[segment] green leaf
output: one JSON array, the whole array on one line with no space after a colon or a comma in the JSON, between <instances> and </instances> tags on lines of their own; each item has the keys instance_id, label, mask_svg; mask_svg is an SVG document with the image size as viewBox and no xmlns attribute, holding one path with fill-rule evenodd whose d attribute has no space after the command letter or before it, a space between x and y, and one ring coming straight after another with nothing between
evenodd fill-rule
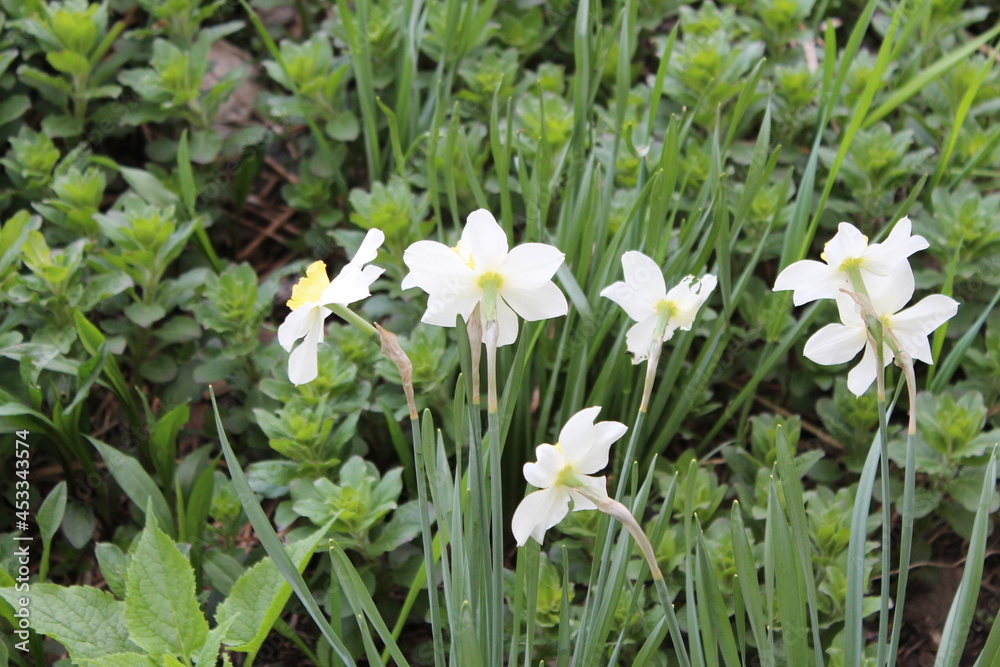
<instances>
[{"instance_id":1,"label":"green leaf","mask_svg":"<svg viewBox=\"0 0 1000 667\"><path fill-rule=\"evenodd\" d=\"M127 590L126 581L128 561L127 557L117 545L110 543L99 542L95 546L95 554L101 573L112 592L120 598L124 598Z\"/></svg>"},{"instance_id":2,"label":"green leaf","mask_svg":"<svg viewBox=\"0 0 1000 667\"><path fill-rule=\"evenodd\" d=\"M73 502L69 502L66 507L65 513L62 523L62 534L74 549L82 549L91 541L95 528L95 518L92 509L88 506Z\"/></svg>"},{"instance_id":3,"label":"green leaf","mask_svg":"<svg viewBox=\"0 0 1000 667\"><path fill-rule=\"evenodd\" d=\"M215 161L221 151L222 141L218 133L211 130L205 131L197 131L191 134L189 158L191 162L199 164L210 164Z\"/></svg>"},{"instance_id":4,"label":"green leaf","mask_svg":"<svg viewBox=\"0 0 1000 667\"><path fill-rule=\"evenodd\" d=\"M92 587L77 586L65 587L52 584L33 584L28 592L18 592L11 588L0 589L0 596L13 606L21 606L17 604L20 597L29 597L30 620L31 626L35 631L58 641L65 646L74 660L97 658L115 653L136 651L138 647L130 641L125 620L125 603L115 600L112 595Z\"/></svg>"},{"instance_id":5,"label":"green leaf","mask_svg":"<svg viewBox=\"0 0 1000 667\"><path fill-rule=\"evenodd\" d=\"M177 440L180 430L188 421L190 417L190 411L189 406L185 403L175 407L165 414L156 419L150 435L150 453L161 479L168 479L172 476L177 454Z\"/></svg>"},{"instance_id":6,"label":"green leaf","mask_svg":"<svg viewBox=\"0 0 1000 667\"><path fill-rule=\"evenodd\" d=\"M233 617L227 621L219 624L209 632L205 642L193 657L193 661L196 665L210 667L216 667L223 638L230 631L232 623L237 617Z\"/></svg>"},{"instance_id":7,"label":"green leaf","mask_svg":"<svg viewBox=\"0 0 1000 667\"><path fill-rule=\"evenodd\" d=\"M36 520L43 542L49 543L60 526L66 509L67 493L67 486L65 481L61 481L51 491L37 511Z\"/></svg>"},{"instance_id":8,"label":"green leaf","mask_svg":"<svg viewBox=\"0 0 1000 667\"><path fill-rule=\"evenodd\" d=\"M156 520L151 511L147 518L147 524L130 556L127 580L127 593L125 603L125 618L131 640L153 654L164 654L183 657L186 661L205 643L209 630L208 623L199 606L195 593L194 573L188 560L181 554L173 540L158 528Z\"/></svg>"},{"instance_id":9,"label":"green leaf","mask_svg":"<svg viewBox=\"0 0 1000 667\"><path fill-rule=\"evenodd\" d=\"M76 137L83 133L83 123L78 118L67 115L52 115L45 117L42 121L42 131L47 135L51 137Z\"/></svg>"},{"instance_id":10,"label":"green leaf","mask_svg":"<svg viewBox=\"0 0 1000 667\"><path fill-rule=\"evenodd\" d=\"M136 302L124 308L125 315L139 327L147 328L164 317L166 313L165 309L161 306L157 304L146 304Z\"/></svg>"},{"instance_id":11,"label":"green leaf","mask_svg":"<svg viewBox=\"0 0 1000 667\"><path fill-rule=\"evenodd\" d=\"M355 140L360 135L360 125L358 119L353 113L347 112L343 112L334 119L327 123L325 129L328 136L339 141L347 142Z\"/></svg>"},{"instance_id":12,"label":"green leaf","mask_svg":"<svg viewBox=\"0 0 1000 667\"><path fill-rule=\"evenodd\" d=\"M47 53L46 59L53 68L60 72L68 74L75 77L79 77L88 73L89 65L86 59L77 53L66 50L62 51Z\"/></svg>"},{"instance_id":13,"label":"green leaf","mask_svg":"<svg viewBox=\"0 0 1000 667\"><path fill-rule=\"evenodd\" d=\"M31 107L30 100L27 95L11 95L2 102L0 102L0 125L2 125L17 120Z\"/></svg>"},{"instance_id":14,"label":"green leaf","mask_svg":"<svg viewBox=\"0 0 1000 667\"><path fill-rule=\"evenodd\" d=\"M178 203L178 197L164 186L157 178L147 171L128 167L119 166L119 170L123 178L133 190L150 204L166 206Z\"/></svg>"},{"instance_id":15,"label":"green leaf","mask_svg":"<svg viewBox=\"0 0 1000 667\"><path fill-rule=\"evenodd\" d=\"M244 509L262 544L292 588L342 663L351 666L356 664L340 638L333 630L317 604L310 590L282 545L250 486L228 441L215 398L213 389L210 385L210 391L217 430L233 483Z\"/></svg>"},{"instance_id":16,"label":"green leaf","mask_svg":"<svg viewBox=\"0 0 1000 667\"><path fill-rule=\"evenodd\" d=\"M142 511L150 504L158 524L169 527L173 526L173 518L168 503L156 483L137 460L90 436L86 436L99 452L112 476L133 503Z\"/></svg>"},{"instance_id":17,"label":"green leaf","mask_svg":"<svg viewBox=\"0 0 1000 667\"><path fill-rule=\"evenodd\" d=\"M977 511L961 583L949 611L933 667L957 667L962 657L966 641L976 610L984 564L986 543L990 525L989 517L996 486L996 450L994 450L986 469L982 487L979 507Z\"/></svg>"},{"instance_id":18,"label":"green leaf","mask_svg":"<svg viewBox=\"0 0 1000 667\"><path fill-rule=\"evenodd\" d=\"M162 667L162 663L158 662L148 655L131 652L129 653L117 653L90 660L84 660L79 663L81 667Z\"/></svg>"},{"instance_id":19,"label":"green leaf","mask_svg":"<svg viewBox=\"0 0 1000 667\"><path fill-rule=\"evenodd\" d=\"M259 649L292 593L292 589L271 558L265 558L248 570L238 579L229 596L218 608L215 618L218 625L229 624L229 631L225 633L222 642L230 646L232 650L251 653ZM300 573L304 569L316 547L329 531L329 523L305 539L285 546L290 558Z\"/></svg>"}]
</instances>

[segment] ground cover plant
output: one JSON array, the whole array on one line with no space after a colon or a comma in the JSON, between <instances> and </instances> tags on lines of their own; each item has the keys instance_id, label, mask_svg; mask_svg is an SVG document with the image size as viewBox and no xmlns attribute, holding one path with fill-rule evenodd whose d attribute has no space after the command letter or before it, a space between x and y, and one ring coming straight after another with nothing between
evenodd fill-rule
<instances>
[{"instance_id":1,"label":"ground cover plant","mask_svg":"<svg viewBox=\"0 0 1000 667\"><path fill-rule=\"evenodd\" d=\"M0 1L0 517L0 665L169 665L979 665L1000 663L996 479L1000 389L1000 13L964 1L386 0L112 0Z\"/></svg>"}]
</instances>

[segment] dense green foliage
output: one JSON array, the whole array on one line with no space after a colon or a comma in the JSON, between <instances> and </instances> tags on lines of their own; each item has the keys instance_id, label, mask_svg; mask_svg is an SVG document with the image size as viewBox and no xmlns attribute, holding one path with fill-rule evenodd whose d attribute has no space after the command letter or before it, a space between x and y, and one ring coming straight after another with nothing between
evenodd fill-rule
<instances>
[{"instance_id":1,"label":"dense green foliage","mask_svg":"<svg viewBox=\"0 0 1000 667\"><path fill-rule=\"evenodd\" d=\"M937 291L960 301L959 314L933 335L934 366L918 366L914 563L940 552L930 528L943 524L982 555L998 503L992 449L1000 440L1000 85L997 12L956 0L744 0L686 3L675 0L338 0L218 0L0 1L0 476L15 481L18 437L30 443L32 636L25 654L3 633L0 664L27 665L67 652L76 665L215 665L219 655L340 665L344 654L376 664L383 643L413 664L433 664L418 488L423 481L410 440L423 434L436 529L462 526L466 498L454 492L482 437L478 411L467 407L471 358L464 331L421 325L425 294L401 288L404 248L423 238L455 244L469 211L491 209L512 241L552 243L567 255L554 280L571 302L567 317L522 325L517 341L499 352L507 605L504 644L512 663L575 657L577 664L675 664L678 649L665 637L664 612L626 535L608 560L609 520L598 512L572 513L538 545L514 550L508 520L524 489L521 467L581 407L603 405L601 416L634 426L645 373L625 352L626 316L599 292L621 277L621 252L640 249L663 266L668 286L688 275L717 274L720 284L691 331L679 331L666 346L635 462L616 459L607 472L650 535L697 665L760 657L764 664L842 664L851 605L877 616L881 512L854 505L873 485L879 412L874 389L857 399L845 385L847 367L819 367L800 354L808 334L837 315L828 301L793 310L789 295L770 291L779 268L818 253L843 220L878 241L905 214L931 247L912 258L918 295ZM355 312L397 333L411 361L420 420L410 423L398 371L363 331L330 318L316 381L295 387L275 335L293 283L315 259L339 269L373 227L387 236L376 263L387 270ZM208 385L240 465L342 646L305 621L285 565L270 558L247 525L252 509L220 448ZM15 627L19 495L5 482L0 520L0 625ZM958 665L980 586L970 567L942 640L941 664ZM900 505L907 446L904 390L887 429L895 508ZM444 634L450 651L476 643L476 623L460 604ZM1000 652L1000 632L987 617L965 660ZM74 621L59 611L68 606L91 610ZM903 379L890 367L889 400ZM852 575L865 595L849 598Z\"/></svg>"}]
</instances>

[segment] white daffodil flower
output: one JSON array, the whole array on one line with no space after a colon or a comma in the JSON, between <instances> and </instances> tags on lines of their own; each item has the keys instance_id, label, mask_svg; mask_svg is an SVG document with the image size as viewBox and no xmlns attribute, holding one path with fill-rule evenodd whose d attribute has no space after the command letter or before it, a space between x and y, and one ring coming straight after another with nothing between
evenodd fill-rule
<instances>
[{"instance_id":1,"label":"white daffodil flower","mask_svg":"<svg viewBox=\"0 0 1000 667\"><path fill-rule=\"evenodd\" d=\"M881 322L885 338L883 345L884 365L889 365L895 357L888 340L915 359L933 365L933 356L927 337L942 324L957 313L958 302L944 295L930 295L906 310L900 310L912 297L914 290L913 274L907 262L901 262L888 277L874 276L868 279L869 298L876 315ZM805 357L825 366L849 362L864 347L864 354L860 362L848 373L848 389L857 396L861 396L876 378L877 368L877 355L869 339L866 319L859 306L850 295L842 293L836 299L842 323L828 324L814 334L807 342L804 349Z\"/></svg>"},{"instance_id":2,"label":"white daffodil flower","mask_svg":"<svg viewBox=\"0 0 1000 667\"><path fill-rule=\"evenodd\" d=\"M530 536L541 544L546 530L560 522L569 511L569 501L573 500L573 510L599 509L597 502L609 500L606 488L606 478L590 476L607 466L610 446L628 430L624 424L613 421L594 422L601 408L597 406L581 410L570 418L561 430L557 444L541 444L536 449L537 462L524 464L523 470L526 481L540 489L529 494L523 499L513 515L512 530L518 546L523 546Z\"/></svg>"},{"instance_id":3,"label":"white daffodil flower","mask_svg":"<svg viewBox=\"0 0 1000 667\"><path fill-rule=\"evenodd\" d=\"M715 275L707 274L697 281L693 276L687 276L668 292L660 267L649 257L638 251L628 251L621 257L625 281L619 281L602 290L601 295L617 303L625 310L629 317L637 322L626 334L628 352L632 354L634 364L640 363L648 357L654 344L661 344L671 338L675 330L690 330L699 309L715 288L717 281Z\"/></svg>"},{"instance_id":4,"label":"white daffodil flower","mask_svg":"<svg viewBox=\"0 0 1000 667\"><path fill-rule=\"evenodd\" d=\"M497 345L512 344L516 339L518 328L517 314L529 322L565 315L569 309L565 297L551 279L563 261L565 255L550 244L526 243L509 250L506 235L490 212L480 208L469 215L459 243L453 248L434 241L419 241L406 248L403 259L410 271L402 282L402 288L419 287L429 294L427 309L422 318L424 323L453 328L458 314L467 321L478 303L484 325L494 318L498 325Z\"/></svg>"},{"instance_id":5,"label":"white daffodil flower","mask_svg":"<svg viewBox=\"0 0 1000 667\"><path fill-rule=\"evenodd\" d=\"M863 285L852 284L851 275L855 271L866 284L871 276L888 276L898 264L904 263L910 255L929 246L927 240L919 235L911 236L911 222L907 216L898 221L884 241L869 246L867 237L851 224L844 222L839 223L837 234L825 245L821 258L825 261L803 260L789 265L776 278L773 291L793 290L793 303L797 306L819 299L838 299L841 288L861 293Z\"/></svg>"},{"instance_id":6,"label":"white daffodil flower","mask_svg":"<svg viewBox=\"0 0 1000 667\"><path fill-rule=\"evenodd\" d=\"M286 305L292 310L278 329L278 341L285 350L290 352L288 369L290 380L297 385L308 383L317 377L317 356L318 344L323 340L325 319L332 311L325 306L336 305L344 306L370 296L369 287L385 270L375 266L364 266L376 258L378 249L384 241L384 233L378 229L370 229L366 235L356 254L332 281L328 277L325 262L319 261L313 262L307 269L306 275L293 288L292 295ZM294 344L300 339L305 339L292 351Z\"/></svg>"}]
</instances>

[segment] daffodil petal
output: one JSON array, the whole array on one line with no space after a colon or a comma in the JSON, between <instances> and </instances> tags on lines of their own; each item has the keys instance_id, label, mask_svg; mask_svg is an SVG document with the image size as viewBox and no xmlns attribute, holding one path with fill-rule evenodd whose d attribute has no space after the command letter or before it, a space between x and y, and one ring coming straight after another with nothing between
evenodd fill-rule
<instances>
[{"instance_id":1,"label":"daffodil petal","mask_svg":"<svg viewBox=\"0 0 1000 667\"><path fill-rule=\"evenodd\" d=\"M710 295L716 286L717 280L714 275L707 274L696 282L694 276L687 276L676 286L667 293L666 300L674 303L677 309L670 319L670 324L685 331L690 330L700 308Z\"/></svg>"},{"instance_id":2,"label":"daffodil petal","mask_svg":"<svg viewBox=\"0 0 1000 667\"><path fill-rule=\"evenodd\" d=\"M868 275L864 278L869 297L877 315L881 317L896 313L909 302L913 295L915 286L913 273L908 262L904 261L897 264L887 276Z\"/></svg>"},{"instance_id":3,"label":"daffodil petal","mask_svg":"<svg viewBox=\"0 0 1000 667\"><path fill-rule=\"evenodd\" d=\"M638 297L649 302L654 303L663 298L667 292L661 268L656 263L653 259L638 251L626 251L621 258L626 285L630 286Z\"/></svg>"},{"instance_id":4,"label":"daffodil petal","mask_svg":"<svg viewBox=\"0 0 1000 667\"><path fill-rule=\"evenodd\" d=\"M876 378L877 361L875 353L871 345L866 345L864 354L859 364L850 370L848 374L847 385L849 390L858 397L862 396Z\"/></svg>"},{"instance_id":5,"label":"daffodil petal","mask_svg":"<svg viewBox=\"0 0 1000 667\"><path fill-rule=\"evenodd\" d=\"M434 241L418 241L409 246L404 253L403 260L410 271L402 282L403 289L418 287L429 294L443 292L462 292L475 283L476 277L472 270L453 249Z\"/></svg>"},{"instance_id":6,"label":"daffodil petal","mask_svg":"<svg viewBox=\"0 0 1000 667\"><path fill-rule=\"evenodd\" d=\"M864 235L852 224L842 221L838 226L838 231L830 241L824 247L823 258L832 269L838 270L845 261L851 259L861 258L868 248L868 238Z\"/></svg>"},{"instance_id":7,"label":"daffodil petal","mask_svg":"<svg viewBox=\"0 0 1000 667\"><path fill-rule=\"evenodd\" d=\"M358 250L349 265L360 266L375 260L377 256L378 248L384 243L385 235L380 229L372 228L366 234Z\"/></svg>"},{"instance_id":8,"label":"daffodil petal","mask_svg":"<svg viewBox=\"0 0 1000 667\"><path fill-rule=\"evenodd\" d=\"M914 253L929 247L929 243L924 237L917 235L911 236L911 222L907 216L898 221L884 241L873 245L865 252L862 266L865 270L877 275L889 275L896 266Z\"/></svg>"},{"instance_id":9,"label":"daffodil petal","mask_svg":"<svg viewBox=\"0 0 1000 667\"><path fill-rule=\"evenodd\" d=\"M638 364L648 358L650 347L653 343L657 320L656 314L639 322L631 327L626 334L626 342L628 352L633 355L633 364Z\"/></svg>"},{"instance_id":10,"label":"daffodil petal","mask_svg":"<svg viewBox=\"0 0 1000 667\"><path fill-rule=\"evenodd\" d=\"M553 246L541 243L525 243L511 249L503 260L499 270L503 281L502 287L512 287L523 290L534 289L549 283L552 277L564 261L565 255Z\"/></svg>"},{"instance_id":11,"label":"daffodil petal","mask_svg":"<svg viewBox=\"0 0 1000 667\"><path fill-rule=\"evenodd\" d=\"M278 326L277 336L279 344L287 351L291 351L296 340L306 336L313 321L314 314L319 310L319 306L307 306L291 311L282 324Z\"/></svg>"},{"instance_id":12,"label":"daffodil petal","mask_svg":"<svg viewBox=\"0 0 1000 667\"><path fill-rule=\"evenodd\" d=\"M894 332L899 332L909 335L919 335L926 336L933 332L942 324L956 314L959 303L953 299L943 295L937 294L926 297L912 307L895 314L889 318L890 324Z\"/></svg>"},{"instance_id":13,"label":"daffodil petal","mask_svg":"<svg viewBox=\"0 0 1000 667\"><path fill-rule=\"evenodd\" d=\"M506 235L491 213L485 209L479 209L469 214L462 236L462 244L469 249L478 272L494 272L499 270L507 254L508 244Z\"/></svg>"},{"instance_id":14,"label":"daffodil petal","mask_svg":"<svg viewBox=\"0 0 1000 667\"><path fill-rule=\"evenodd\" d=\"M310 327L303 340L290 354L288 365L289 379L293 384L298 385L310 382L316 378L318 373L318 343L322 340L324 332L322 309L316 308L310 315Z\"/></svg>"},{"instance_id":15,"label":"daffodil petal","mask_svg":"<svg viewBox=\"0 0 1000 667\"><path fill-rule=\"evenodd\" d=\"M865 345L867 338L865 327L852 327L834 323L825 326L811 336L806 343L803 354L808 358L816 363L824 365L834 365L844 363L853 359Z\"/></svg>"},{"instance_id":16,"label":"daffodil petal","mask_svg":"<svg viewBox=\"0 0 1000 667\"><path fill-rule=\"evenodd\" d=\"M543 444L536 447L536 462L525 463L523 467L523 473L526 480L535 487L542 488L547 488L554 485L566 464L565 458L558 448L549 444Z\"/></svg>"},{"instance_id":17,"label":"daffodil petal","mask_svg":"<svg viewBox=\"0 0 1000 667\"><path fill-rule=\"evenodd\" d=\"M601 406L594 406L580 410L570 417L560 431L558 440L559 446L568 463L577 460L590 449L594 438L594 423L601 410Z\"/></svg>"},{"instance_id":18,"label":"daffodil petal","mask_svg":"<svg viewBox=\"0 0 1000 667\"><path fill-rule=\"evenodd\" d=\"M815 300L827 298L836 298L841 287L848 288L848 283L844 274L826 264L812 260L801 260L786 267L776 278L773 290L778 291L793 290L793 304L799 306Z\"/></svg>"},{"instance_id":19,"label":"daffodil petal","mask_svg":"<svg viewBox=\"0 0 1000 667\"><path fill-rule=\"evenodd\" d=\"M540 545L544 540L545 531L560 522L568 512L569 494L565 487L557 486L529 493L521 502L513 514L511 527L518 546L523 546L530 537L534 538Z\"/></svg>"},{"instance_id":20,"label":"daffodil petal","mask_svg":"<svg viewBox=\"0 0 1000 667\"><path fill-rule=\"evenodd\" d=\"M498 342L498 346L503 346L511 344L515 342L517 337L519 325L517 316L513 310L502 300L498 300L496 311L497 319L499 327Z\"/></svg>"},{"instance_id":21,"label":"daffodil petal","mask_svg":"<svg viewBox=\"0 0 1000 667\"><path fill-rule=\"evenodd\" d=\"M537 321L566 315L568 311L568 303L562 292L553 282L549 281L531 288L524 288L509 286L505 282L500 290L500 294L504 301L519 315L526 321Z\"/></svg>"},{"instance_id":22,"label":"daffodil petal","mask_svg":"<svg viewBox=\"0 0 1000 667\"><path fill-rule=\"evenodd\" d=\"M423 323L446 327L454 327L459 314L466 322L482 296L482 290L473 284L467 284L463 286L464 290L433 292L429 292L427 308L421 319Z\"/></svg>"},{"instance_id":23,"label":"daffodil petal","mask_svg":"<svg viewBox=\"0 0 1000 667\"><path fill-rule=\"evenodd\" d=\"M378 267L370 266L360 269L356 266L348 264L323 291L320 302L325 305L333 304L346 305L361 300L370 296L370 284L382 274L384 270Z\"/></svg>"},{"instance_id":24,"label":"daffodil petal","mask_svg":"<svg viewBox=\"0 0 1000 667\"><path fill-rule=\"evenodd\" d=\"M624 424L616 421L603 421L595 424L591 427L589 437L585 447L574 447L571 451L567 451L566 444L561 440L560 445L563 449L567 464L571 466L574 472L583 475L590 475L604 469L608 464L610 447L626 433L628 429Z\"/></svg>"},{"instance_id":25,"label":"daffodil petal","mask_svg":"<svg viewBox=\"0 0 1000 667\"><path fill-rule=\"evenodd\" d=\"M926 297L912 307L895 314L888 318L891 329L907 352L914 358L928 364L933 364L933 356L927 337L946 321L957 314L958 302L946 296L938 294Z\"/></svg>"},{"instance_id":26,"label":"daffodil petal","mask_svg":"<svg viewBox=\"0 0 1000 667\"><path fill-rule=\"evenodd\" d=\"M629 286L625 282L619 281L603 289L600 295L613 301L623 308L628 316L635 321L641 321L651 317L655 317L656 313L653 302L648 301L638 294Z\"/></svg>"},{"instance_id":27,"label":"daffodil petal","mask_svg":"<svg viewBox=\"0 0 1000 667\"><path fill-rule=\"evenodd\" d=\"M606 476L597 477L583 476L577 478L578 483L587 488L587 496L572 488L568 489L569 494L574 504L572 510L576 511L594 509L598 509L597 506L588 496L600 498L608 498Z\"/></svg>"}]
</instances>

